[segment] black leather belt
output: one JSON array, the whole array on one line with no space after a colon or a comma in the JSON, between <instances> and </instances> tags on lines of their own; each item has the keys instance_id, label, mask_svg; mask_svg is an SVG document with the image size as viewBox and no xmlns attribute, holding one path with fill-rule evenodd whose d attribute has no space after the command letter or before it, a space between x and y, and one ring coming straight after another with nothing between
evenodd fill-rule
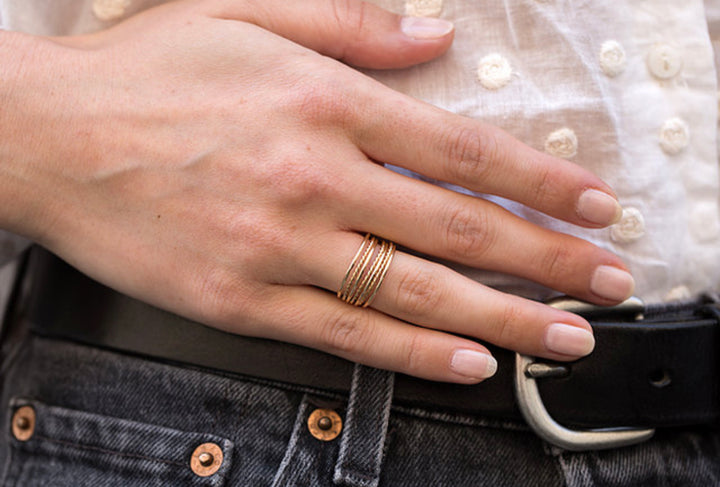
<instances>
[{"instance_id":1,"label":"black leather belt","mask_svg":"<svg viewBox=\"0 0 720 487\"><path fill-rule=\"evenodd\" d=\"M585 427L624 426L649 426L654 427L716 423L720 409L718 389L718 311L714 304L699 304L662 311L647 309L643 321L635 321L635 316L590 316L598 345L591 355L574 363L559 377L538 379L539 387L546 409L561 424ZM166 361L202 367L251 377L346 393L350 387L353 363L312 349L270 340L244 337L221 332L129 298L91 280L47 252L35 248L30 262L31 290L17 317L28 321L35 333ZM510 419L520 418L514 391L515 353L490 347L500 364L496 376L478 385L468 386L433 382L397 374L394 401L399 404Z\"/></svg>"}]
</instances>

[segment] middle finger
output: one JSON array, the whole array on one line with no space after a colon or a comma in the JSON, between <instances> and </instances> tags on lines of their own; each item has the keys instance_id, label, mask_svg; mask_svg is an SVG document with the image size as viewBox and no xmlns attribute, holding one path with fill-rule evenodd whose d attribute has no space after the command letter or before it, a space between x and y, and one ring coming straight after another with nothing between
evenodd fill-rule
<instances>
[{"instance_id":1,"label":"middle finger","mask_svg":"<svg viewBox=\"0 0 720 487\"><path fill-rule=\"evenodd\" d=\"M537 226L484 199L461 194L400 175L375 164L365 164L361 161L345 169L356 190L344 195L346 204L339 205L337 218L343 228L376 234L417 251L470 266L520 276L584 300L606 305L618 303L633 294L634 282L621 260L615 255L584 240Z\"/></svg>"}]
</instances>

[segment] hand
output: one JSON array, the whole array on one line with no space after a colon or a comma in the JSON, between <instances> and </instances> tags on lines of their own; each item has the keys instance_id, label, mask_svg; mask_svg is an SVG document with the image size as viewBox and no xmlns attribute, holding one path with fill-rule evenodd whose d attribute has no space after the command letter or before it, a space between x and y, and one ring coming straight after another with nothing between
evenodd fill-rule
<instances>
[{"instance_id":1,"label":"hand","mask_svg":"<svg viewBox=\"0 0 720 487\"><path fill-rule=\"evenodd\" d=\"M366 231L416 251L473 266L518 275L594 303L614 304L632 293L632 280L618 257L577 238L542 229L483 199L465 196L399 175L374 162L389 163L481 192L504 196L580 226L599 227L612 223L620 210L609 186L574 164L532 150L498 129L435 108L388 89L338 61L375 68L405 67L441 55L453 41L450 25L402 18L357 1L208 0L175 2L141 14L107 31L82 37L43 39L15 36L12 41L27 48L18 88L11 90L0 123L8 136L3 144L1 221L6 228L32 237L91 276L123 292L198 321L227 331L303 344L359 362L435 380L475 383L492 373L492 360L484 346L457 333L544 358L570 360L589 352L593 344L588 323L580 317L487 288L441 265L398 251L371 310L355 308L333 296Z\"/></svg>"}]
</instances>

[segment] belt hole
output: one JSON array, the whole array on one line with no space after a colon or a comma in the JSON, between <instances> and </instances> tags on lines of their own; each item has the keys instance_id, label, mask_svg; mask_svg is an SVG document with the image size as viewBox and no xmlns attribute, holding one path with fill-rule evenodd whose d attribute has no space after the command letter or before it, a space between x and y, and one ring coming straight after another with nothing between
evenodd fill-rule
<instances>
[{"instance_id":1,"label":"belt hole","mask_svg":"<svg viewBox=\"0 0 720 487\"><path fill-rule=\"evenodd\" d=\"M649 376L649 381L652 386L660 389L668 386L672 383L672 379L669 371L665 369L658 369L651 372Z\"/></svg>"}]
</instances>

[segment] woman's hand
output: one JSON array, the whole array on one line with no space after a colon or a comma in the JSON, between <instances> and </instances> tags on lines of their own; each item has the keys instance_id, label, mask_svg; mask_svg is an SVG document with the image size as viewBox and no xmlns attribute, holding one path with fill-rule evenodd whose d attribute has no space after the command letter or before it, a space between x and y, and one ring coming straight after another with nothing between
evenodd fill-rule
<instances>
[{"instance_id":1,"label":"woman's hand","mask_svg":"<svg viewBox=\"0 0 720 487\"><path fill-rule=\"evenodd\" d=\"M613 223L620 209L611 191L601 180L576 165L532 150L498 129L441 110L392 91L332 58L363 67L390 68L412 65L443 54L452 41L451 25L441 21L405 19L358 1L204 0L176 2L145 12L109 30L83 37L43 39L7 34L26 54L18 75L21 85L8 93L0 122L3 128L0 221L7 228L35 239L91 276L123 292L198 321L227 331L303 344L359 362L435 380L474 383L493 373L493 362L482 345L454 334L465 335L529 354L565 361L589 353L593 345L589 324L580 317L484 287L443 266L398 251L371 310L353 307L334 296L366 231L416 251L476 267L514 274L598 304L613 304L632 294L632 280L619 258L584 241L540 228L485 200L462 195L399 175L378 163L390 163L477 191L504 196L580 226L599 227Z\"/></svg>"}]
</instances>

